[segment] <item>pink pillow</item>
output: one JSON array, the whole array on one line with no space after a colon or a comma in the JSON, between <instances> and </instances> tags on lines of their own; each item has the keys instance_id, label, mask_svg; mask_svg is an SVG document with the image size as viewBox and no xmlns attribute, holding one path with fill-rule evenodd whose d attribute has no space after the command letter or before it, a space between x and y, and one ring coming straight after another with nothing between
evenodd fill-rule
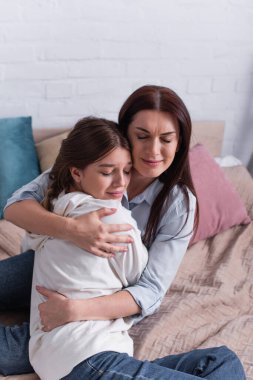
<instances>
[{"instance_id":1,"label":"pink pillow","mask_svg":"<svg viewBox=\"0 0 253 380\"><path fill-rule=\"evenodd\" d=\"M200 211L199 212L199 226L193 239L191 240L190 245L199 241L215 235L220 232L224 231L235 225L246 224L250 223L250 219L248 215L245 207L239 195L226 177L223 171L213 159L205 147L201 144L196 144L190 151L190 165L193 181L198 198Z\"/></svg>"}]
</instances>

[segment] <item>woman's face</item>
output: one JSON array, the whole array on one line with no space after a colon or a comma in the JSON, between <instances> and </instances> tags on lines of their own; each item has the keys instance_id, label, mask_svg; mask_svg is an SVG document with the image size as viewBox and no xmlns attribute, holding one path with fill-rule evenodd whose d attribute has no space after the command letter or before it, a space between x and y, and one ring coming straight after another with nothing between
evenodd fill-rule
<instances>
[{"instance_id":1,"label":"woman's face","mask_svg":"<svg viewBox=\"0 0 253 380\"><path fill-rule=\"evenodd\" d=\"M133 167L142 176L152 181L153 179L158 177L170 166L173 161L179 145L179 127L176 119L168 113L152 110L144 110L137 113L128 128L128 137L132 147Z\"/></svg>"},{"instance_id":2,"label":"woman's face","mask_svg":"<svg viewBox=\"0 0 253 380\"><path fill-rule=\"evenodd\" d=\"M132 165L130 153L127 149L119 147L111 151L105 156L99 160L89 165L83 169L71 168L71 173L76 185L74 190L79 190L91 195L95 198L100 199L114 199L121 200L130 180L130 174Z\"/></svg>"}]
</instances>

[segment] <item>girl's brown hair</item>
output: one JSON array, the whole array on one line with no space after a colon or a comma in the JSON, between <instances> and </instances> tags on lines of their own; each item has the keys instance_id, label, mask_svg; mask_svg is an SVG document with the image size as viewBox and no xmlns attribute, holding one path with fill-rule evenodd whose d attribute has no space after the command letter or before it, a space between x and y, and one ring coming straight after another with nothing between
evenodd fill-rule
<instances>
[{"instance_id":1,"label":"girl's brown hair","mask_svg":"<svg viewBox=\"0 0 253 380\"><path fill-rule=\"evenodd\" d=\"M154 110L168 113L176 119L179 127L179 143L178 150L172 163L168 169L160 175L159 179L164 185L152 205L145 233L143 239L145 245L149 247L156 233L159 221L164 210L171 191L175 185L179 185L184 194L189 216L189 199L188 188L196 197L196 194L192 180L189 164L189 151L192 128L191 119L188 111L185 105L179 96L175 92L168 88L160 86L151 85L147 85L138 89L130 95L121 108L118 120L120 129L126 138L128 133L128 128L137 113L143 110ZM198 202L197 205L194 229L195 231L198 223Z\"/></svg>"},{"instance_id":2,"label":"girl's brown hair","mask_svg":"<svg viewBox=\"0 0 253 380\"><path fill-rule=\"evenodd\" d=\"M69 134L67 138L62 141L61 147L58 155L49 175L51 182L46 194L45 198L42 203L44 207L50 211L52 211L52 200L58 197L62 191L69 192L70 188L74 185L74 181L70 172L70 167L75 167L79 169L83 169L90 164L99 160L117 147L121 147L130 150L129 143L119 130L117 123L105 119L92 117L87 117L78 121Z\"/></svg>"}]
</instances>

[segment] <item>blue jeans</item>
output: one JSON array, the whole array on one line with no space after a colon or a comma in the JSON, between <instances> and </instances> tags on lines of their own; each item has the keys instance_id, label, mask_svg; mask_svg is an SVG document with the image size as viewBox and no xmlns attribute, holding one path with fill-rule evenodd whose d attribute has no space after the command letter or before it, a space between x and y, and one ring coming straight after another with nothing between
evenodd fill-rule
<instances>
[{"instance_id":1,"label":"blue jeans","mask_svg":"<svg viewBox=\"0 0 253 380\"><path fill-rule=\"evenodd\" d=\"M19 255L0 261L0 311L30 310L30 305L32 278L34 259L34 252L31 250ZM29 322L28 321L19 326L6 326L0 325L0 374L4 375L30 373L34 371L30 364L29 360L28 345L30 337L29 326Z\"/></svg>"},{"instance_id":2,"label":"blue jeans","mask_svg":"<svg viewBox=\"0 0 253 380\"><path fill-rule=\"evenodd\" d=\"M69 375L65 376L62 380L81 380L79 379L94 380L100 379L107 380L129 380L133 379L142 380L192 380L200 378L211 380L246 380L243 368L240 361L236 355L226 347L222 347L194 350L190 352L176 355L172 355L157 359L151 362L138 360L125 354L113 352L103 352L95 355L84 361L75 367Z\"/></svg>"},{"instance_id":3,"label":"blue jeans","mask_svg":"<svg viewBox=\"0 0 253 380\"><path fill-rule=\"evenodd\" d=\"M218 379L227 380L243 380L245 377L242 366L237 356L231 351L225 347L196 350L178 355L171 355L151 362L145 361L140 361L127 355L113 352L105 352L95 355L76 366L68 376L64 377L65 380L88 379L94 380L99 379L109 380L114 379L137 379L141 380L148 379L168 379L173 380L178 379L182 380L193 379L199 377L214 380ZM34 259L34 251L29 251L0 262L0 311L29 309L30 305L31 288ZM25 322L20 326L0 326L0 373L4 375L19 374L33 372L33 369L30 364L28 352L29 332L29 322Z\"/></svg>"}]
</instances>

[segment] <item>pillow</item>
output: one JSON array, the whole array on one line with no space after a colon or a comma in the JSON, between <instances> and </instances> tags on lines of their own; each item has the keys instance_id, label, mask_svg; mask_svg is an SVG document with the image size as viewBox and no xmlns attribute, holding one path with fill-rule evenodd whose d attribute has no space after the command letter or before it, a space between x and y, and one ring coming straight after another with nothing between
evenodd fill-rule
<instances>
[{"instance_id":1,"label":"pillow","mask_svg":"<svg viewBox=\"0 0 253 380\"><path fill-rule=\"evenodd\" d=\"M0 166L0 218L3 218L3 209L8 199L14 191L30 181L40 174L39 165L32 133L32 121L31 117L18 117L16 118L8 118L0 119L0 139L1 143L0 158L1 165Z\"/></svg>"},{"instance_id":2,"label":"pillow","mask_svg":"<svg viewBox=\"0 0 253 380\"><path fill-rule=\"evenodd\" d=\"M228 167L241 166L242 164L242 162L238 159L232 155L226 155L228 156L220 157L215 157L214 159L217 164L221 167Z\"/></svg>"},{"instance_id":3,"label":"pillow","mask_svg":"<svg viewBox=\"0 0 253 380\"><path fill-rule=\"evenodd\" d=\"M226 177L223 171L211 156L205 147L201 144L196 144L190 151L189 159L192 177L199 203L199 225L195 235L189 244L197 243L195 242L211 237L236 225L251 223L245 207L239 195L233 186Z\"/></svg>"},{"instance_id":4,"label":"pillow","mask_svg":"<svg viewBox=\"0 0 253 380\"><path fill-rule=\"evenodd\" d=\"M54 163L59 151L61 144L62 140L67 137L69 132L65 132L60 134L59 134L50 138L48 138L36 144L37 153L39 158L40 166L42 172L43 172L51 167Z\"/></svg>"}]
</instances>

